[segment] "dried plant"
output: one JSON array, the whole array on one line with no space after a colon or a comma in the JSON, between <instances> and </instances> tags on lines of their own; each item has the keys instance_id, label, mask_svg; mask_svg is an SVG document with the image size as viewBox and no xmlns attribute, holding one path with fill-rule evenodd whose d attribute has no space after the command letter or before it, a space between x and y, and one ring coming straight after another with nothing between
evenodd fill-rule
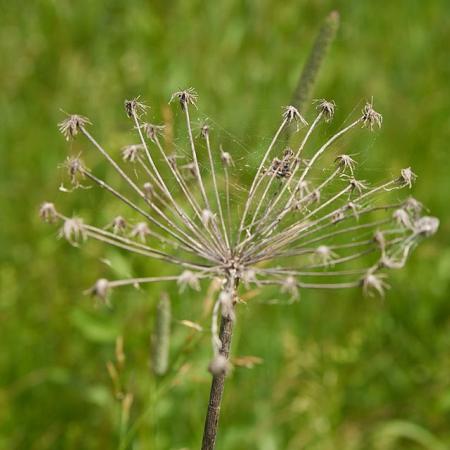
<instances>
[{"instance_id":1,"label":"dried plant","mask_svg":"<svg viewBox=\"0 0 450 450\"><path fill-rule=\"evenodd\" d=\"M401 200L396 195L398 190L410 188L417 177L410 168L403 169L398 176L372 186L357 177L355 160L348 154L331 155L335 143L353 130L364 126L370 131L381 126L382 118L370 102L365 105L360 115L325 141L319 148L308 150L308 144L317 128L333 119L336 103L325 100L316 101L316 114L309 125L296 108L290 105L282 110L281 122L260 161L250 186L245 192L235 184L233 156L211 141L211 131L208 125L202 126L199 135L194 134L191 117L192 107L196 108L198 97L193 88L174 93L170 101L179 103L185 123L190 160L180 165L180 154L167 154L160 136L163 127L144 122L148 107L138 98L125 102L125 110L140 141L123 149L121 164L96 140L88 129L92 122L80 115L69 115L58 127L67 140L81 134L108 162L127 185L127 190L121 190L95 175L78 157L71 157L65 165L74 189L89 182L104 189L141 218L138 222L119 216L103 227L87 224L79 218L65 216L48 201L41 206L40 215L45 221L62 224L58 235L76 246L87 239L95 239L128 252L163 261L174 266L174 275L133 278L124 280L99 279L88 292L106 301L113 289L122 286L168 281L177 283L181 293L186 289L200 290L202 279L220 279L222 287L212 311L211 337L214 356L209 368L213 376L202 449L212 449L215 444L224 380L229 367L229 353L236 306L239 302L238 287L274 285L292 301L308 288L333 290L359 288L367 295L383 295L388 287L385 271L403 267L410 253L420 240L435 233L439 224L438 219L422 215L423 205L411 197ZM280 148L282 134L292 122L303 135L296 149Z\"/></svg>"}]
</instances>

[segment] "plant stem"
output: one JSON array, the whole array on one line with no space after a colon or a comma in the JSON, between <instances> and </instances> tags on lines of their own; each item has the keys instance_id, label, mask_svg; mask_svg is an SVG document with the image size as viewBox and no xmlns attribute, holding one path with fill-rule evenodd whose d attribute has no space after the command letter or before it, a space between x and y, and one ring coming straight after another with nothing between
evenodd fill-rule
<instances>
[{"instance_id":1,"label":"plant stem","mask_svg":"<svg viewBox=\"0 0 450 450\"><path fill-rule=\"evenodd\" d=\"M207 412L205 422L204 431L201 450L214 450L219 421L220 409L223 395L226 373L222 373L214 376L213 375ZM222 317L220 327L219 337L222 343L219 353L228 359L230 351L231 342L233 327L233 319L226 317Z\"/></svg>"}]
</instances>

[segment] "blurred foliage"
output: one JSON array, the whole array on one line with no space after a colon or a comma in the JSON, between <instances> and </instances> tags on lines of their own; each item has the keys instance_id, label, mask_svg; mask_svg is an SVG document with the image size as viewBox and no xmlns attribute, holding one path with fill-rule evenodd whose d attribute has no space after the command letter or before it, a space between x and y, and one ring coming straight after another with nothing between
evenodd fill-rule
<instances>
[{"instance_id":1,"label":"blurred foliage","mask_svg":"<svg viewBox=\"0 0 450 450\"><path fill-rule=\"evenodd\" d=\"M103 0L37 0L33 2L0 0L0 191L1 195L0 266L0 449L108 449L112 448L198 449L210 382L206 367L210 352L208 333L184 326L179 320L190 320L208 326L206 294L186 293L181 296L172 285L156 286L137 292L128 288L113 297L113 309L97 307L81 292L98 277L122 274L163 273L168 269L136 258L130 259L90 242L79 251L56 239L55 232L38 222L36 210L40 202L51 198L65 209L91 218L95 212L103 224L113 214L115 202L96 189L70 195L58 192L60 178L55 169L67 154L67 146L54 126L62 117L61 109L86 115L94 121L96 133L106 146L118 149L131 135L122 108L122 100L140 94L151 103L157 120L172 91L191 85L199 90L201 111L214 119L216 128L227 130L229 152L246 153L247 164L239 173L244 180L277 123L281 106L289 101L313 39L324 17L335 7L341 13L341 26L315 90L315 96L335 99L338 108L336 127L373 94L376 108L385 115L382 131L352 142L351 151L364 161L370 181L411 165L420 178L413 192L441 221L441 231L417 250L406 270L393 274L391 290L384 301L362 298L360 292L304 294L301 302L287 307L263 304L274 292L256 292L240 310L232 354L258 356L264 361L252 369L236 367L227 384L218 449L237 450L419 449L440 450L450 446L450 309L448 301L450 290L450 160L448 145L450 138L450 54L450 7L447 0L400 0L395 2L262 0L203 2L196 0L109 1ZM161 290L167 290L172 298L173 314L170 370L164 377L154 378L149 367L150 338L153 332L156 306ZM115 339L122 334L126 359L118 374L124 392L118 396L108 373L107 362L115 364ZM73 144L72 152L85 150L92 168L105 171L97 155L89 154L81 140ZM114 262L115 274L100 260L105 257Z\"/></svg>"}]
</instances>

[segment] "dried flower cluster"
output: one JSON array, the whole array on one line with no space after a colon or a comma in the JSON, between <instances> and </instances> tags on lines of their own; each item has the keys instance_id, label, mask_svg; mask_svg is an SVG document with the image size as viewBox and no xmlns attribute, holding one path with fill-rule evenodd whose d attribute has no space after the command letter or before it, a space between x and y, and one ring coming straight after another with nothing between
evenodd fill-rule
<instances>
[{"instance_id":1,"label":"dried flower cluster","mask_svg":"<svg viewBox=\"0 0 450 450\"><path fill-rule=\"evenodd\" d=\"M89 119L78 115L71 115L58 125L61 132L68 141L80 134L103 156L128 186L127 192L111 185L93 173L78 156L69 158L64 165L74 189L80 186L80 182L96 184L118 199L133 215L134 219L117 216L104 226L89 225L79 218L64 216L48 201L41 206L40 216L49 223L61 222L59 235L75 246L88 239L95 239L123 250L166 262L175 266L174 276L146 277L111 281L100 278L89 291L105 301L113 288L122 286L174 280L182 293L185 289L199 290L201 279L221 278L223 287L212 312L212 341L216 358L209 368L213 373L226 372L228 364L221 351L218 327L219 316L234 320L238 283L246 286L277 285L294 300L305 289L343 289L360 287L366 295L383 295L388 287L385 270L403 267L411 251L421 239L435 233L439 224L438 219L422 215L423 205L411 197L400 201L391 192L411 187L417 176L409 168L403 169L397 177L372 186L357 177L355 160L349 154L333 155L331 164L319 165L325 153L331 153L336 142L357 127L366 127L371 130L382 125L382 116L367 102L360 116L326 140L319 148L308 150L309 139L321 125L331 121L335 113L335 102L325 100L316 101L316 115L309 125L294 106L284 108L279 125L257 168L252 182L244 198L233 194L232 173L234 166L232 155L211 142L210 126L203 125L199 136L194 136L190 114L192 107L196 108L198 97L193 88L174 93L170 100L179 103L186 126L190 159L179 165L181 155L167 154L161 135L164 127L143 121L148 107L137 99L125 101L125 112L132 122L139 141L122 149L122 163L103 147L88 130ZM282 148L282 132L292 123L305 130L297 148Z\"/></svg>"}]
</instances>

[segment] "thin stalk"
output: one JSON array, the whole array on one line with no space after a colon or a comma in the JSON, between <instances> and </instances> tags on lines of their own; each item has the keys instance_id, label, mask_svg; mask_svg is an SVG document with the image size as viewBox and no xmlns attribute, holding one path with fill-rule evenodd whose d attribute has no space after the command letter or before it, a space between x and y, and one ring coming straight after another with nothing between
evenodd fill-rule
<instances>
[{"instance_id":1,"label":"thin stalk","mask_svg":"<svg viewBox=\"0 0 450 450\"><path fill-rule=\"evenodd\" d=\"M247 200L245 205L244 210L238 232L237 243L239 244L241 234L244 228L245 220L246 218L255 193L262 179L263 178L259 178L262 171L265 163L272 149L279 137L281 133L288 121L285 117L275 134L262 160L261 161L250 188Z\"/></svg>"},{"instance_id":2,"label":"thin stalk","mask_svg":"<svg viewBox=\"0 0 450 450\"><path fill-rule=\"evenodd\" d=\"M229 239L224 220L222 207L219 194L214 164L211 148L210 142L209 133L206 133L205 137L208 156L210 164L216 201L219 213L219 216L223 232L223 235L227 246L230 250L230 243Z\"/></svg>"},{"instance_id":3,"label":"thin stalk","mask_svg":"<svg viewBox=\"0 0 450 450\"><path fill-rule=\"evenodd\" d=\"M226 373L224 371L219 374L213 375L204 427L204 431L201 450L214 450L217 435L221 405L223 396ZM223 356L228 360L229 358L231 343L233 328L233 321L231 317L222 315L219 336L221 343L218 353ZM230 276L224 289L232 289L235 294L239 280Z\"/></svg>"}]
</instances>

